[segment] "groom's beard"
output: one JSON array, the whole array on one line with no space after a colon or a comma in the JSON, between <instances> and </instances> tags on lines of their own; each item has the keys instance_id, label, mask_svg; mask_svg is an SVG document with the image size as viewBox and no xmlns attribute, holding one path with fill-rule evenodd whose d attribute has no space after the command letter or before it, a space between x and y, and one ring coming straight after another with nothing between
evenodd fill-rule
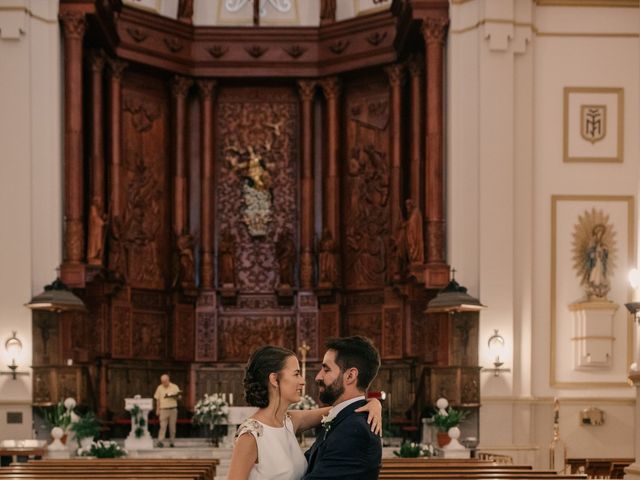
<instances>
[{"instance_id":1,"label":"groom's beard","mask_svg":"<svg viewBox=\"0 0 640 480\"><path fill-rule=\"evenodd\" d=\"M333 405L336 401L344 392L343 379L343 375L340 375L334 382L329 385L325 385L323 381L318 381L317 383L319 387L324 387L324 390L319 392L319 398L323 404L328 405Z\"/></svg>"}]
</instances>

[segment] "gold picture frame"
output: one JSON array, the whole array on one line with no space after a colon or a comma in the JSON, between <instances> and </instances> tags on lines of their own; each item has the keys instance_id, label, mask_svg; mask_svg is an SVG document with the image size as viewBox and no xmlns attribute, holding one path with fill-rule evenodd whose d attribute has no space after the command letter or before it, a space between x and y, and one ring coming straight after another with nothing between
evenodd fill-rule
<instances>
[{"instance_id":1,"label":"gold picture frame","mask_svg":"<svg viewBox=\"0 0 640 480\"><path fill-rule=\"evenodd\" d=\"M563 97L563 159L564 163L589 162L616 163L623 163L624 153L624 89L616 87L565 87ZM584 134L584 115L590 111L589 106L602 116L591 122L600 134L590 139Z\"/></svg>"},{"instance_id":2,"label":"gold picture frame","mask_svg":"<svg viewBox=\"0 0 640 480\"><path fill-rule=\"evenodd\" d=\"M633 291L627 280L627 271L636 266L635 219L635 198L631 195L553 195L551 201L551 257L550 282L550 386L556 388L619 388L627 386L627 369L633 358L633 322L624 305L633 299ZM616 231L617 246L615 268L612 275L610 299L620 306L615 314L618 337L626 336L626 356L615 358L613 372L592 372L573 371L567 374L567 354L560 358L557 354L559 345L570 345L572 338L566 332L572 328L566 324L570 321L569 304L578 300L582 290L579 285L579 280L573 268L571 256L571 236L578 218L582 213L594 209L604 211L611 220ZM607 376L616 378L616 380L602 380ZM600 378L596 380L589 380L590 376Z\"/></svg>"}]
</instances>

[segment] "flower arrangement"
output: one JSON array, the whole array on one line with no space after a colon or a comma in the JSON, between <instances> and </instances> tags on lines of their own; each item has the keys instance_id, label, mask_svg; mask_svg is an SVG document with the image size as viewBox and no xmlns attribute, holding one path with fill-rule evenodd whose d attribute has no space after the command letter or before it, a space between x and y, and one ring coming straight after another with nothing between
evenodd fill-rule
<instances>
[{"instance_id":1,"label":"flower arrangement","mask_svg":"<svg viewBox=\"0 0 640 480\"><path fill-rule=\"evenodd\" d=\"M52 427L61 427L65 432L71 423L71 414L72 410L66 408L64 402L60 400L57 404L41 408L40 411L46 423Z\"/></svg>"},{"instance_id":2,"label":"flower arrangement","mask_svg":"<svg viewBox=\"0 0 640 480\"><path fill-rule=\"evenodd\" d=\"M403 442L401 446L399 452L397 449L393 452L395 456L403 458L407 458L428 457L433 455L433 447L430 445L425 445L419 444L412 442Z\"/></svg>"},{"instance_id":3,"label":"flower arrangement","mask_svg":"<svg viewBox=\"0 0 640 480\"><path fill-rule=\"evenodd\" d=\"M78 442L85 438L93 438L99 435L100 431L100 423L93 412L87 412L86 414L81 416L76 422L71 423L70 429L75 435Z\"/></svg>"},{"instance_id":4,"label":"flower arrangement","mask_svg":"<svg viewBox=\"0 0 640 480\"><path fill-rule=\"evenodd\" d=\"M468 416L469 412L465 411L456 410L450 407L446 411L446 415L439 413L433 416L434 424L440 432L446 433L449 429L458 425Z\"/></svg>"},{"instance_id":5,"label":"flower arrangement","mask_svg":"<svg viewBox=\"0 0 640 480\"><path fill-rule=\"evenodd\" d=\"M100 440L96 442L92 442L91 446L83 448L79 448L77 451L77 456L92 456L98 458L116 458L128 455L127 451L115 442L113 441L106 441Z\"/></svg>"},{"instance_id":6,"label":"flower arrangement","mask_svg":"<svg viewBox=\"0 0 640 480\"><path fill-rule=\"evenodd\" d=\"M289 406L289 410L309 410L317 408L317 404L313 398L308 395L304 395L301 400Z\"/></svg>"},{"instance_id":7,"label":"flower arrangement","mask_svg":"<svg viewBox=\"0 0 640 480\"><path fill-rule=\"evenodd\" d=\"M198 401L195 406L192 420L194 424L208 425L211 430L216 425L220 424L225 420L227 420L229 412L229 405L223 397L217 394L210 395L205 394L204 398Z\"/></svg>"}]
</instances>

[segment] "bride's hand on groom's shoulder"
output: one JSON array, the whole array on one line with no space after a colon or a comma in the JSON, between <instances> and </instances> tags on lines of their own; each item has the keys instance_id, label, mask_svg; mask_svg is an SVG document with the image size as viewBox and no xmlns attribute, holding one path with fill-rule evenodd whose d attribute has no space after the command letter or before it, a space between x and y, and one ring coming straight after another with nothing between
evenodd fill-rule
<instances>
[{"instance_id":1,"label":"bride's hand on groom's shoulder","mask_svg":"<svg viewBox=\"0 0 640 480\"><path fill-rule=\"evenodd\" d=\"M355 410L356 413L364 412L368 413L367 423L371 426L371 431L377 435L381 435L382 427L382 405L379 400L374 398L375 399L368 399L367 404Z\"/></svg>"}]
</instances>

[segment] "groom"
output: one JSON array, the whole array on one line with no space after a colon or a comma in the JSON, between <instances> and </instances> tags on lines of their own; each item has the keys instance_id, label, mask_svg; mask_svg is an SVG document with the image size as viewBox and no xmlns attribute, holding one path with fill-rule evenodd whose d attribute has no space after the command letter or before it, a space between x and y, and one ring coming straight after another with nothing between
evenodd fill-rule
<instances>
[{"instance_id":1,"label":"groom","mask_svg":"<svg viewBox=\"0 0 640 480\"><path fill-rule=\"evenodd\" d=\"M366 413L354 413L354 410L366 404L365 392L376 375L380 366L380 355L369 339L361 336L352 337L329 340L326 344L327 350L324 356L322 367L315 379L319 389L319 397L322 402L332 407L320 428L320 432L314 444L305 454L308 461L308 469L302 480L312 480L329 479L334 480L347 479L370 480L377 479L381 465L382 446L380 437L371 432Z\"/></svg>"}]
</instances>

